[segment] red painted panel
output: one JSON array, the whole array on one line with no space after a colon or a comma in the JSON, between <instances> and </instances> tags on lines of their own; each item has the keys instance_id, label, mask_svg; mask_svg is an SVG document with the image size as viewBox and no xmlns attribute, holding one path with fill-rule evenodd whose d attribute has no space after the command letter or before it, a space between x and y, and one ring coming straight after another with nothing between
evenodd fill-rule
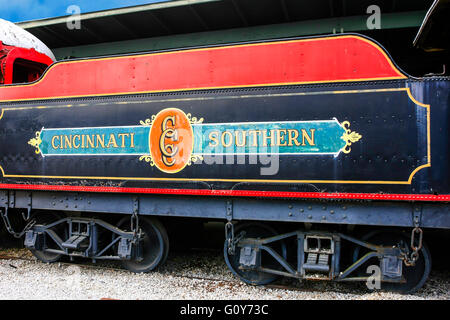
<instances>
[{"instance_id":1,"label":"red painted panel","mask_svg":"<svg viewBox=\"0 0 450 320\"><path fill-rule=\"evenodd\" d=\"M351 35L241 45L176 51L161 53L62 62L52 65L44 76L37 82L26 85L0 87L0 101L117 94L126 93L172 91L206 88L214 88L326 82L353 81L407 78L393 64L384 51L376 44L362 37Z\"/></svg>"},{"instance_id":2,"label":"red painted panel","mask_svg":"<svg viewBox=\"0 0 450 320\"><path fill-rule=\"evenodd\" d=\"M53 61L50 57L33 49L29 49L10 46L4 45L0 40L0 72L3 77L2 80L0 76L0 84L11 84L13 81L13 76L14 64L18 58L19 59L26 60L47 66L51 65ZM42 73L43 69L38 75L31 75L36 77L32 80L36 80Z\"/></svg>"},{"instance_id":3,"label":"red painted panel","mask_svg":"<svg viewBox=\"0 0 450 320\"><path fill-rule=\"evenodd\" d=\"M0 189L36 190L55 191L87 192L110 193L129 193L152 194L185 195L208 196L246 197L286 198L300 198L331 199L364 200L386 200L409 201L429 201L450 202L450 195L413 194L387 194L369 193L365 194L361 193L342 193L308 192L289 192L267 191L239 190L220 190L198 189L172 189L150 188L103 187L81 186L47 185L4 184L0 184Z\"/></svg>"}]
</instances>

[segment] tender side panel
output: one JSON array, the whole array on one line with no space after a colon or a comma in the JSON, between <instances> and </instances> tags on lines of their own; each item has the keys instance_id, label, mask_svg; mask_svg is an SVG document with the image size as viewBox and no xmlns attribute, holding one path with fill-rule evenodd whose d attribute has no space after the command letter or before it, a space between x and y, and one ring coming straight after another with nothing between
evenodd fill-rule
<instances>
[{"instance_id":1,"label":"tender side panel","mask_svg":"<svg viewBox=\"0 0 450 320\"><path fill-rule=\"evenodd\" d=\"M448 79L415 81L403 75L379 46L363 37L348 35L239 45L56 63L40 81L29 85L0 87L0 167L2 188L103 192L125 192L241 196L447 201L450 195L448 160ZM138 95L117 95L132 92L155 92ZM44 102L27 101L35 99L50 99ZM209 89L178 92L187 89Z\"/></svg>"},{"instance_id":2,"label":"tender side panel","mask_svg":"<svg viewBox=\"0 0 450 320\"><path fill-rule=\"evenodd\" d=\"M414 97L408 83L400 81L374 84L332 85L316 87L286 87L199 92L177 96L169 95L76 100L41 105L19 104L2 109L0 136L0 162L3 185L24 184L64 185L70 187L113 187L145 189L186 189L232 191L291 192L310 193L350 193L431 194L431 188L440 187L441 194L448 195L446 181L442 180L432 186L428 178L433 144L431 113L439 120L439 113L446 109L446 101L435 98L421 102ZM424 82L416 82L413 89L419 94L427 90ZM445 166L443 157L436 157L435 167Z\"/></svg>"}]
</instances>

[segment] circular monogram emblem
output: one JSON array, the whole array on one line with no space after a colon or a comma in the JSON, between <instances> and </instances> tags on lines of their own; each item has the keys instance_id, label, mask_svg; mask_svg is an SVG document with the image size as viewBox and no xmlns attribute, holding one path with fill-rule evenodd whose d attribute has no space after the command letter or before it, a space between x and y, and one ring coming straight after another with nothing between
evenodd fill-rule
<instances>
[{"instance_id":1,"label":"circular monogram emblem","mask_svg":"<svg viewBox=\"0 0 450 320\"><path fill-rule=\"evenodd\" d=\"M182 110L175 108L169 108L163 110L158 113L152 123L150 134L150 150L153 161L159 170L168 173L175 173L181 171L189 162L193 149L193 130L190 121L186 115Z\"/></svg>"}]
</instances>

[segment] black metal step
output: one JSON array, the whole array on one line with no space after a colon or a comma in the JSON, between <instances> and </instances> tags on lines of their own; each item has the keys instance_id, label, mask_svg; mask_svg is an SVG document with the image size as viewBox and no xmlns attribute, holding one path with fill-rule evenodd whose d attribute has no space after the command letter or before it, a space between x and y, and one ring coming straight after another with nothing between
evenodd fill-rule
<instances>
[{"instance_id":1,"label":"black metal step","mask_svg":"<svg viewBox=\"0 0 450 320\"><path fill-rule=\"evenodd\" d=\"M330 268L329 263L329 255L327 254L307 253L307 260L303 267L305 271L327 272L329 272Z\"/></svg>"},{"instance_id":2,"label":"black metal step","mask_svg":"<svg viewBox=\"0 0 450 320\"><path fill-rule=\"evenodd\" d=\"M90 237L83 235L73 235L75 236L71 236L69 239L62 243L62 246L67 249L77 250L78 248L79 250L83 243L84 242L88 241L88 239Z\"/></svg>"}]
</instances>

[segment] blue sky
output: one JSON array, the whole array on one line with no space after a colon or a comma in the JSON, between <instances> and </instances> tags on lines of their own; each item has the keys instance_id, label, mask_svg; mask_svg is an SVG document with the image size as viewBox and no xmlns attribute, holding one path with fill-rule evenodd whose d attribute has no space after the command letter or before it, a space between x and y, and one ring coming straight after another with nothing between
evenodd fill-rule
<instances>
[{"instance_id":1,"label":"blue sky","mask_svg":"<svg viewBox=\"0 0 450 320\"><path fill-rule=\"evenodd\" d=\"M72 5L76 5L80 7L82 13L102 10L123 7L159 2L169 1L167 0L0 0L0 18L14 22L26 21L31 20L62 16L68 15L67 8Z\"/></svg>"}]
</instances>

